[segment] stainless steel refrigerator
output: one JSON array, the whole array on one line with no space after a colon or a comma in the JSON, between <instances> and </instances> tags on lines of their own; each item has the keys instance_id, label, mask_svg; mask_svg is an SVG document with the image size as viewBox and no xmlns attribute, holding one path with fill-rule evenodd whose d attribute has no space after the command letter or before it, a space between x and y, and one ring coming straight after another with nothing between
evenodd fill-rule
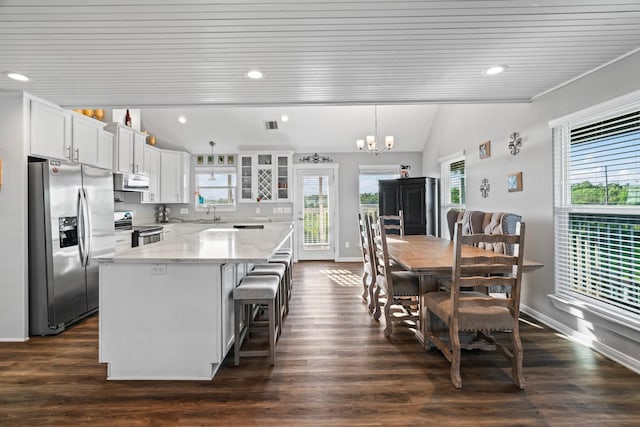
<instances>
[{"instance_id":1,"label":"stainless steel refrigerator","mask_svg":"<svg viewBox=\"0 0 640 427\"><path fill-rule=\"evenodd\" d=\"M29 322L31 335L50 335L60 333L69 325L97 311L98 307L98 264L91 257L113 252L115 247L114 221L113 180L111 171L82 165L53 160L29 161L29 198Z\"/></svg>"}]
</instances>

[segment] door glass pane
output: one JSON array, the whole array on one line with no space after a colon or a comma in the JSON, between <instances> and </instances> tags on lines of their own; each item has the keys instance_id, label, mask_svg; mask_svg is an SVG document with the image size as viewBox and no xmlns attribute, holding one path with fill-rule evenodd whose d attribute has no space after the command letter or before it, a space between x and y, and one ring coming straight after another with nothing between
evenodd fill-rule
<instances>
[{"instance_id":1,"label":"door glass pane","mask_svg":"<svg viewBox=\"0 0 640 427\"><path fill-rule=\"evenodd\" d=\"M303 226L304 230L303 245L303 250L326 250L330 249L329 232L330 225L328 187L330 177L326 176L304 176L303 205Z\"/></svg>"}]
</instances>

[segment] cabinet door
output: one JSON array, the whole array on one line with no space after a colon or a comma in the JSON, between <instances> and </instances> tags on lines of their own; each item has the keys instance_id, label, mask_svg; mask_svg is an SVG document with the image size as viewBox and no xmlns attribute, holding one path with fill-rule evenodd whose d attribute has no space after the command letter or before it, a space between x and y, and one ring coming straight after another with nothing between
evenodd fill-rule
<instances>
[{"instance_id":1,"label":"cabinet door","mask_svg":"<svg viewBox=\"0 0 640 427\"><path fill-rule=\"evenodd\" d=\"M144 149L146 141L146 135L142 133L137 132L133 131L133 169L134 173L144 174Z\"/></svg>"},{"instance_id":2,"label":"cabinet door","mask_svg":"<svg viewBox=\"0 0 640 427\"><path fill-rule=\"evenodd\" d=\"M144 161L144 173L149 176L149 192L142 192L142 203L158 203L160 200L160 152L159 150L149 146L145 146L143 151Z\"/></svg>"},{"instance_id":3,"label":"cabinet door","mask_svg":"<svg viewBox=\"0 0 640 427\"><path fill-rule=\"evenodd\" d=\"M256 174L255 172L256 179L255 183L256 197L258 201L273 201L274 197L274 192L275 182L274 175L273 154L258 154L257 157Z\"/></svg>"},{"instance_id":4,"label":"cabinet door","mask_svg":"<svg viewBox=\"0 0 640 427\"><path fill-rule=\"evenodd\" d=\"M112 133L102 130L101 129L100 142L98 149L98 166L102 168L112 170L113 168L113 144L114 136Z\"/></svg>"},{"instance_id":5,"label":"cabinet door","mask_svg":"<svg viewBox=\"0 0 640 427\"><path fill-rule=\"evenodd\" d=\"M189 153L183 152L179 152L179 168L180 168L178 176L179 202L182 203L191 203L191 178L190 157Z\"/></svg>"},{"instance_id":6,"label":"cabinet door","mask_svg":"<svg viewBox=\"0 0 640 427\"><path fill-rule=\"evenodd\" d=\"M134 172L133 153L133 130L118 126L117 128L116 141L116 147L115 151L116 155L116 163L115 168L117 172L125 173Z\"/></svg>"},{"instance_id":7,"label":"cabinet door","mask_svg":"<svg viewBox=\"0 0 640 427\"><path fill-rule=\"evenodd\" d=\"M252 155L240 155L239 159L240 184L240 193L238 198L240 202L249 202L253 201L253 165L255 164L254 159Z\"/></svg>"},{"instance_id":8,"label":"cabinet door","mask_svg":"<svg viewBox=\"0 0 640 427\"><path fill-rule=\"evenodd\" d=\"M31 99L30 102L30 155L65 160L71 160L72 139L71 132L71 112L60 108Z\"/></svg>"},{"instance_id":9,"label":"cabinet door","mask_svg":"<svg viewBox=\"0 0 640 427\"><path fill-rule=\"evenodd\" d=\"M403 212L405 227L405 234L410 235L414 235L418 234L422 235L426 234L426 223L427 219L426 214L425 185L424 180L402 184L401 199L401 204Z\"/></svg>"},{"instance_id":10,"label":"cabinet door","mask_svg":"<svg viewBox=\"0 0 640 427\"><path fill-rule=\"evenodd\" d=\"M400 187L396 180L381 180L379 183L379 215L398 215L400 208Z\"/></svg>"},{"instance_id":11,"label":"cabinet door","mask_svg":"<svg viewBox=\"0 0 640 427\"><path fill-rule=\"evenodd\" d=\"M276 197L278 201L289 201L291 196L290 192L291 162L291 156L285 155L278 155L276 158L276 184L277 188L276 193Z\"/></svg>"},{"instance_id":12,"label":"cabinet door","mask_svg":"<svg viewBox=\"0 0 640 427\"><path fill-rule=\"evenodd\" d=\"M72 148L73 146L72 157L72 161L95 166L99 166L98 156L100 143L102 138L102 128L104 125L100 122L74 113L72 120Z\"/></svg>"},{"instance_id":13,"label":"cabinet door","mask_svg":"<svg viewBox=\"0 0 640 427\"><path fill-rule=\"evenodd\" d=\"M178 203L180 199L180 190L178 186L179 179L178 177L181 172L179 164L179 157L178 153L171 151L161 151L160 156L160 202L165 203Z\"/></svg>"}]
</instances>

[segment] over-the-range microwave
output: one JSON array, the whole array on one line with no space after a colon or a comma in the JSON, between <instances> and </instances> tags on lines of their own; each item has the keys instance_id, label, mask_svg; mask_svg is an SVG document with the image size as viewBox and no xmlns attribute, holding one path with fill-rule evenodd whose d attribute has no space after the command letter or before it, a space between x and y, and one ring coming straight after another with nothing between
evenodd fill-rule
<instances>
[{"instance_id":1,"label":"over-the-range microwave","mask_svg":"<svg viewBox=\"0 0 640 427\"><path fill-rule=\"evenodd\" d=\"M144 175L134 174L127 174L117 173L113 175L114 183L114 191L133 191L140 192L149 191L149 177Z\"/></svg>"}]
</instances>

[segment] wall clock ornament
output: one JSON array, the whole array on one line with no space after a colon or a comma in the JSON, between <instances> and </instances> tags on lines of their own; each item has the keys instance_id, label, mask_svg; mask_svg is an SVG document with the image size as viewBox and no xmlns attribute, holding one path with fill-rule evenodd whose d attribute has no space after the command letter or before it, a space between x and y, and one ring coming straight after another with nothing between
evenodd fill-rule
<instances>
[{"instance_id":1,"label":"wall clock ornament","mask_svg":"<svg viewBox=\"0 0 640 427\"><path fill-rule=\"evenodd\" d=\"M490 188L489 180L487 178L483 178L481 182L480 189L481 195L483 198L487 198L489 194Z\"/></svg>"}]
</instances>

